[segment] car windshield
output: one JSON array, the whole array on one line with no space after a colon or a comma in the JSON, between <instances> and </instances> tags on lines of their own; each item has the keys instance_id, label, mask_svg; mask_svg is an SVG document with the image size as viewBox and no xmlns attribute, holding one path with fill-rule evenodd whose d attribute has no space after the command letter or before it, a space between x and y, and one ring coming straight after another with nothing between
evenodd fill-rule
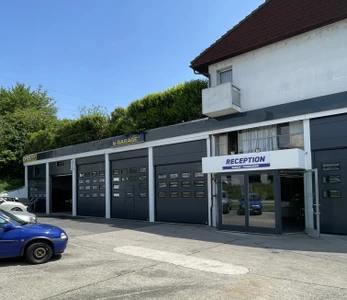
<instances>
[{"instance_id":1,"label":"car windshield","mask_svg":"<svg viewBox=\"0 0 347 300\"><path fill-rule=\"evenodd\" d=\"M17 226L21 225L22 226L27 224L29 224L16 216L8 212L3 210L4 209L0 209L0 214L1 214L8 220L13 224Z\"/></svg>"}]
</instances>

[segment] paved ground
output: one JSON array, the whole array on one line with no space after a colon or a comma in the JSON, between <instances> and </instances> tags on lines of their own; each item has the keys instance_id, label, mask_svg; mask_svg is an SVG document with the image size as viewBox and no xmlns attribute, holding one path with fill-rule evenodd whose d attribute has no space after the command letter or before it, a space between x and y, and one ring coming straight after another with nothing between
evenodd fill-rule
<instances>
[{"instance_id":1,"label":"paved ground","mask_svg":"<svg viewBox=\"0 0 347 300\"><path fill-rule=\"evenodd\" d=\"M40 218L40 221L58 225L65 228L70 238L67 251L62 257L43 265L32 266L20 259L0 260L0 299L54 299L61 300L72 299L76 300L147 299L206 299L210 300L217 299L347 299L347 237L337 236L324 236L322 240L314 240L305 235L273 236L253 235L219 232L207 227L148 223L84 218L74 219Z\"/></svg>"}]
</instances>

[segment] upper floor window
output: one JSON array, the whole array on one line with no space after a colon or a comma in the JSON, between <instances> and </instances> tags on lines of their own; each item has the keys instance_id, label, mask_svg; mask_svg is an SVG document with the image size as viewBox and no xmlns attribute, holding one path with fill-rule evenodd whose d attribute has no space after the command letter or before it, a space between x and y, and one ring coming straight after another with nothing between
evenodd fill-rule
<instances>
[{"instance_id":1,"label":"upper floor window","mask_svg":"<svg viewBox=\"0 0 347 300\"><path fill-rule=\"evenodd\" d=\"M223 84L228 82L232 82L232 69L227 70L222 72L219 72L219 84Z\"/></svg>"},{"instance_id":2,"label":"upper floor window","mask_svg":"<svg viewBox=\"0 0 347 300\"><path fill-rule=\"evenodd\" d=\"M269 151L294 148L304 149L304 142L303 125L302 121L288 123L276 124L268 126L254 128L231 132L224 134L216 135L216 147L215 152L217 156L222 155L249 153Z\"/></svg>"}]
</instances>

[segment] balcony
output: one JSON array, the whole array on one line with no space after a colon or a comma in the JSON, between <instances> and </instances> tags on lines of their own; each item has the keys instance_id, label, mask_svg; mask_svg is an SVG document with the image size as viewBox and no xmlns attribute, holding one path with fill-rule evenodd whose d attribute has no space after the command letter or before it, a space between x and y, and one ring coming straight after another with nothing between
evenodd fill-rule
<instances>
[{"instance_id":1,"label":"balcony","mask_svg":"<svg viewBox=\"0 0 347 300\"><path fill-rule=\"evenodd\" d=\"M209 117L218 117L236 113L241 111L240 89L232 85L232 83L225 83L220 85L202 90L202 102L203 114Z\"/></svg>"}]
</instances>

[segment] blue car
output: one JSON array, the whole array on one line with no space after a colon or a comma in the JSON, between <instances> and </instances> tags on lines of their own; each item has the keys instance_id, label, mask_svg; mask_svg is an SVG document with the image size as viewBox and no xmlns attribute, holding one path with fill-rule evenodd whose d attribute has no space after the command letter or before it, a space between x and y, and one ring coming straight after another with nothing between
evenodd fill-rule
<instances>
[{"instance_id":1,"label":"blue car","mask_svg":"<svg viewBox=\"0 0 347 300\"><path fill-rule=\"evenodd\" d=\"M252 215L261 215L262 213L262 201L260 197L257 193L249 193L249 214ZM239 208L237 212L238 215L244 215L245 213L245 202L244 195L242 195L242 197L239 202L240 202Z\"/></svg>"},{"instance_id":2,"label":"blue car","mask_svg":"<svg viewBox=\"0 0 347 300\"><path fill-rule=\"evenodd\" d=\"M0 210L0 258L17 257L25 256L29 263L36 264L40 264L45 263L50 260L53 255L62 254L67 246L68 238L65 231L55 226L44 224L31 224L27 223L10 213L1 209Z\"/></svg>"}]
</instances>

